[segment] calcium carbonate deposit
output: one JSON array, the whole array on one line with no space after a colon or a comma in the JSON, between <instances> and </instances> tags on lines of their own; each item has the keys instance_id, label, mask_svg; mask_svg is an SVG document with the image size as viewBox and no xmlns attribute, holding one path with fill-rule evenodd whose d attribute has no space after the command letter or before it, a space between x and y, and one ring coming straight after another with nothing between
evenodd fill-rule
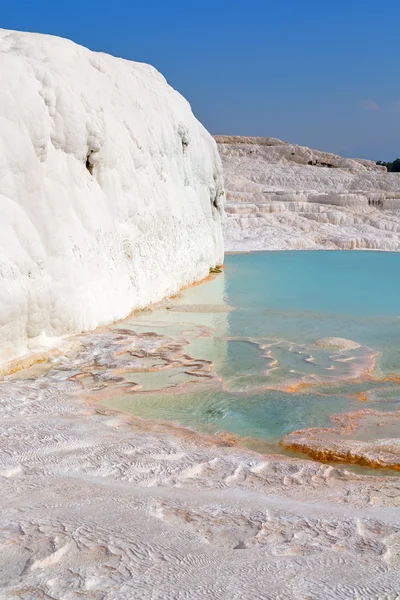
<instances>
[{"instance_id":1,"label":"calcium carbonate deposit","mask_svg":"<svg viewBox=\"0 0 400 600\"><path fill-rule=\"evenodd\" d=\"M209 268L223 261L221 222L223 210L223 186L220 162L215 142L193 115L187 101L169 86L153 67L92 52L69 41L49 36L0 30L0 212L0 362L8 361L49 338L90 329L126 316L134 308L143 306L177 292L181 287L208 276Z\"/></svg>"},{"instance_id":2,"label":"calcium carbonate deposit","mask_svg":"<svg viewBox=\"0 0 400 600\"><path fill-rule=\"evenodd\" d=\"M179 425L134 417L106 402L115 399L131 403L139 389L149 403L152 390L173 399L178 387L225 386L216 366L236 357L234 344L243 344L243 332L233 340L228 328L247 313L225 304L226 290L220 269L216 269L194 303L189 301L194 288L186 291L186 298L169 298L158 311L140 313L121 323L105 325L204 277L223 260L222 224L224 196L220 162L214 141L192 115L189 105L152 67L96 53L55 37L0 31L0 364L53 341L55 337L80 331L44 361L18 371L4 376L0 384L0 600L210 600L398 600L400 561L400 480L386 468L385 476L367 475L315 461L246 450L229 431L201 435ZM227 234L229 248L296 247L364 246L397 247L396 179L366 161L348 161L273 142L274 161L269 159L267 143L220 143L227 174L230 200ZM323 332L305 349L283 340L262 348L263 369L272 370L274 358L288 356L304 370L315 369L319 359L329 384L341 374L360 372L369 377L373 358L369 350L348 339L346 331ZM297 431L283 440L289 449L346 460L336 449L344 427L338 414L337 427ZM399 445L377 443L372 448L358 443L354 459L389 467ZM354 426L383 418L380 413L360 410L353 413ZM244 367L261 345L247 338ZM384 431L399 423L395 406ZM266 312L258 310L260 326L267 325ZM238 297L250 298L248 283ZM254 374L252 368L243 373L248 383ZM230 393L240 395L243 379ZM218 404L207 414L222 415ZM359 389L355 403L368 394ZM260 268L251 280L263 280ZM396 385L396 374L391 374L389 386ZM242 373L234 363L236 381Z\"/></svg>"},{"instance_id":3,"label":"calcium carbonate deposit","mask_svg":"<svg viewBox=\"0 0 400 600\"><path fill-rule=\"evenodd\" d=\"M107 394L134 394L138 376L163 374L179 365L191 380L208 381L211 365L188 355L189 347L164 333L135 333L128 324L75 337L72 349L48 363L10 377L0 385L0 598L30 600L137 600L309 600L397 600L400 574L400 478L359 475L318 462L250 451L236 445L234 436L202 437L188 430L160 422L148 422L102 407L95 401ZM311 443L297 432L286 444ZM383 449L375 445L367 454L372 457ZM328 431L320 431L314 441L327 437ZM205 335L199 326L197 337Z\"/></svg>"},{"instance_id":4,"label":"calcium carbonate deposit","mask_svg":"<svg viewBox=\"0 0 400 600\"><path fill-rule=\"evenodd\" d=\"M280 141L274 138L260 138L216 136L223 163L227 192L227 208L228 218L225 231L226 249L232 251L279 249L362 249L366 248L396 251L400 250L400 174L386 172L386 168L368 160L343 158L339 156Z\"/></svg>"}]
</instances>

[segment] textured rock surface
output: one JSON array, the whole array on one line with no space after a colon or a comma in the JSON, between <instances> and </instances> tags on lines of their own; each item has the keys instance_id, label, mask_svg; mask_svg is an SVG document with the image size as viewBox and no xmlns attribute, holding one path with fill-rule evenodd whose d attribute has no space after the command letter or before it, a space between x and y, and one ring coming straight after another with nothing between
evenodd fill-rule
<instances>
[{"instance_id":1,"label":"textured rock surface","mask_svg":"<svg viewBox=\"0 0 400 600\"><path fill-rule=\"evenodd\" d=\"M131 310L177 292L181 287L206 276L210 268L223 261L223 247L221 225L223 191L220 161L214 141L194 117L187 101L171 88L153 67L90 51L67 40L49 36L0 30L0 257L0 363L23 353L28 347L52 337L90 329L126 316Z\"/></svg>"},{"instance_id":2,"label":"textured rock surface","mask_svg":"<svg viewBox=\"0 0 400 600\"><path fill-rule=\"evenodd\" d=\"M336 248L342 249L365 248L389 250L400 250L400 174L386 173L385 169L368 160L342 158L338 156L287 143L271 138L254 138L215 136L223 162L227 192L227 209L228 217L225 231L226 249L231 251L271 249Z\"/></svg>"},{"instance_id":3,"label":"textured rock surface","mask_svg":"<svg viewBox=\"0 0 400 600\"><path fill-rule=\"evenodd\" d=\"M220 447L226 444L161 424L153 426L82 401L81 376L93 390L112 381L124 367L149 369L149 359L156 363L170 354L178 361L181 350L172 346L169 338L155 334L136 335L129 330L105 330L76 339L72 351L54 361L51 370L31 371L0 384L0 598L77 600L84 597L97 600L166 599L175 600L209 598L232 600L351 599L360 598L394 600L398 597L400 533L397 510L400 505L400 482L399 478L361 476L311 461L260 455L234 447Z\"/></svg>"},{"instance_id":4,"label":"textured rock surface","mask_svg":"<svg viewBox=\"0 0 400 600\"><path fill-rule=\"evenodd\" d=\"M369 409L332 415L331 420L335 427L330 428L311 428L292 432L284 437L281 443L284 447L307 455L314 459L326 462L343 462L348 464L352 463L375 468L387 468L400 471L400 441L397 436L400 420L400 411L385 412Z\"/></svg>"}]
</instances>

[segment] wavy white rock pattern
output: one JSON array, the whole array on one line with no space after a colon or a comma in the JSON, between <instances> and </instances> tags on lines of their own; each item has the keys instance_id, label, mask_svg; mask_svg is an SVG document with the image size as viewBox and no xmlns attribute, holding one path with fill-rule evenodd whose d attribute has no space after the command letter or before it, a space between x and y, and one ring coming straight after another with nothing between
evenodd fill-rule
<instances>
[{"instance_id":1,"label":"wavy white rock pattern","mask_svg":"<svg viewBox=\"0 0 400 600\"><path fill-rule=\"evenodd\" d=\"M220 161L215 142L193 115L187 101L167 84L165 80L153 67L90 51L67 40L49 36L0 30L0 257L0 363L22 354L37 342L44 344L47 338L87 330L126 316L134 308L149 304L208 274L209 268L223 261L221 218L223 212L223 186Z\"/></svg>"},{"instance_id":2,"label":"wavy white rock pattern","mask_svg":"<svg viewBox=\"0 0 400 600\"><path fill-rule=\"evenodd\" d=\"M227 136L215 136L223 162L227 193L227 209L228 217L225 229L226 250L231 251L278 249L347 249L364 248L399 251L400 247L400 174L392 173L370 161L359 159L347 159L331 154L283 142L274 138L254 138Z\"/></svg>"},{"instance_id":3,"label":"wavy white rock pattern","mask_svg":"<svg viewBox=\"0 0 400 600\"><path fill-rule=\"evenodd\" d=\"M125 359L148 369L149 356L157 363L171 341L161 335L138 335L126 330L105 331L80 337L82 345L55 360L49 372L25 374L2 383L0 390L0 598L30 600L93 598L97 600L131 599L193 600L209 598L229 600L270 600L397 599L400 570L400 527L398 521L400 482L398 478L361 476L310 461L258 455L239 448L218 446L193 434L158 425L154 431L144 423L82 401L78 373L93 372L96 386L111 380L114 368L118 370Z\"/></svg>"}]
</instances>

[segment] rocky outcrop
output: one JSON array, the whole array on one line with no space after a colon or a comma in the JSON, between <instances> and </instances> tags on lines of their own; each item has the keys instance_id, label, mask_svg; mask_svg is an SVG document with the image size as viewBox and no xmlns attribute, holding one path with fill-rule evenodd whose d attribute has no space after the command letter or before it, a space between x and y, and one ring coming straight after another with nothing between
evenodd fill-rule
<instances>
[{"instance_id":1,"label":"rocky outcrop","mask_svg":"<svg viewBox=\"0 0 400 600\"><path fill-rule=\"evenodd\" d=\"M223 184L220 160L214 140L195 118L187 101L169 86L153 67L92 52L67 40L49 36L0 30L1 93L0 98L0 253L0 363L19 356L36 344L54 337L90 329L126 316L133 309L154 302L207 275L223 258L221 219L223 212Z\"/></svg>"},{"instance_id":2,"label":"rocky outcrop","mask_svg":"<svg viewBox=\"0 0 400 600\"><path fill-rule=\"evenodd\" d=\"M286 449L304 454L317 461L355 464L377 469L389 469L400 472L400 440L392 435L399 430L400 411L382 412L370 409L365 409L357 411L330 416L334 427L330 428L312 428L292 432L285 436L281 443ZM371 430L375 431L375 438L370 440Z\"/></svg>"}]
</instances>

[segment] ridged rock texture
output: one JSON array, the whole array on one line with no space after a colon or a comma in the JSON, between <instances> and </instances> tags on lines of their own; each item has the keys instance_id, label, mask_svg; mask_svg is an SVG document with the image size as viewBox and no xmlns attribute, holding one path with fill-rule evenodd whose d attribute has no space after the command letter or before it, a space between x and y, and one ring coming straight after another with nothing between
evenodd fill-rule
<instances>
[{"instance_id":1,"label":"ridged rock texture","mask_svg":"<svg viewBox=\"0 0 400 600\"><path fill-rule=\"evenodd\" d=\"M399 251L400 247L400 174L387 172L385 167L378 166L373 161L343 158L339 156L280 141L274 138L258 138L223 136L215 136L223 162L227 193L227 209L228 217L225 229L226 250L235 251L278 249L345 249L366 248Z\"/></svg>"},{"instance_id":2,"label":"ridged rock texture","mask_svg":"<svg viewBox=\"0 0 400 600\"><path fill-rule=\"evenodd\" d=\"M0 362L8 361L47 339L90 329L126 316L130 311L177 292L180 288L208 275L210 268L224 261L221 222L223 212L223 185L220 161L214 140L194 117L186 100L169 86L153 67L92 52L70 41L50 36L0 30L0 256Z\"/></svg>"}]
</instances>

